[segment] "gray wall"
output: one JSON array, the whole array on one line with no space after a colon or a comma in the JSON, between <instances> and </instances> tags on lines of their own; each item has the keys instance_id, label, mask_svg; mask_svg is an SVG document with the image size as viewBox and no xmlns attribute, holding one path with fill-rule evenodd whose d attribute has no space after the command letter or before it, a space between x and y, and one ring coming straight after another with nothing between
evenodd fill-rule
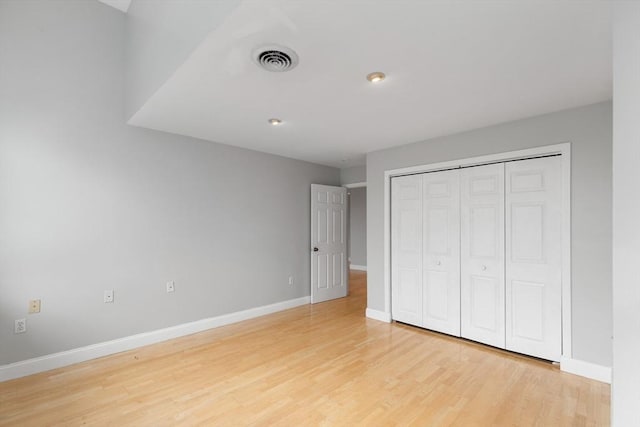
<instances>
[{"instance_id":1,"label":"gray wall","mask_svg":"<svg viewBox=\"0 0 640 427\"><path fill-rule=\"evenodd\" d=\"M637 271L640 258L640 199L638 195L638 185L640 178L640 2L616 2L614 7L613 66L614 85L613 122L614 127L613 158L614 177L613 200L614 227L613 234L613 318L614 328L612 396L612 425L621 427L638 425L638 404L640 400L640 371L638 364L640 357L640 276Z\"/></svg>"},{"instance_id":2,"label":"gray wall","mask_svg":"<svg viewBox=\"0 0 640 427\"><path fill-rule=\"evenodd\" d=\"M339 170L284 158L125 125L124 102L125 15L96 1L1 1L0 12L0 228L0 365L12 362L191 321L309 295L310 183L339 185ZM28 299L42 298L42 313L27 316ZM13 335L14 319L27 317L28 333ZM103 290L115 289L115 304L103 304ZM176 293L166 294L165 282L175 280ZM288 285L289 274L295 277L295 285Z\"/></svg>"},{"instance_id":3,"label":"gray wall","mask_svg":"<svg viewBox=\"0 0 640 427\"><path fill-rule=\"evenodd\" d=\"M367 262L366 255L366 187L354 188L348 190L350 194L350 203L349 207L350 213L350 253L351 263L360 266L366 266Z\"/></svg>"},{"instance_id":4,"label":"gray wall","mask_svg":"<svg viewBox=\"0 0 640 427\"><path fill-rule=\"evenodd\" d=\"M125 18L126 42L126 118L128 119L143 106L146 102L173 74L210 32L220 25L230 12L240 4L240 0L219 0L213 1L191 0L133 0Z\"/></svg>"},{"instance_id":5,"label":"gray wall","mask_svg":"<svg viewBox=\"0 0 640 427\"><path fill-rule=\"evenodd\" d=\"M366 165L356 166L348 168L344 168L340 170L341 180L341 184L343 185L357 183L366 182Z\"/></svg>"},{"instance_id":6,"label":"gray wall","mask_svg":"<svg viewBox=\"0 0 640 427\"><path fill-rule=\"evenodd\" d=\"M572 142L572 288L573 358L607 366L612 366L612 300L611 271L612 216L611 212L612 190L612 110L610 101L593 105L499 125L367 154L368 274L368 307L377 310L384 310L383 244L384 186L384 171L399 168L566 142Z\"/></svg>"}]
</instances>

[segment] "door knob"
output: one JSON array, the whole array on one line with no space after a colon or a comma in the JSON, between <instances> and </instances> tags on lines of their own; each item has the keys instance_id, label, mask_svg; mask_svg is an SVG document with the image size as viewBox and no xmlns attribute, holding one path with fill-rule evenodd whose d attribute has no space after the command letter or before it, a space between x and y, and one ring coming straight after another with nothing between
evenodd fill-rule
<instances>
[{"instance_id":1,"label":"door knob","mask_svg":"<svg viewBox=\"0 0 640 427\"><path fill-rule=\"evenodd\" d=\"M318 252L320 250L316 247L314 247L313 250L314 252Z\"/></svg>"},{"instance_id":2,"label":"door knob","mask_svg":"<svg viewBox=\"0 0 640 427\"><path fill-rule=\"evenodd\" d=\"M484 271L488 270L487 269L486 265L484 265L480 268Z\"/></svg>"},{"instance_id":3,"label":"door knob","mask_svg":"<svg viewBox=\"0 0 640 427\"><path fill-rule=\"evenodd\" d=\"M436 265L440 266L441 265L441 261L437 261L436 264Z\"/></svg>"}]
</instances>

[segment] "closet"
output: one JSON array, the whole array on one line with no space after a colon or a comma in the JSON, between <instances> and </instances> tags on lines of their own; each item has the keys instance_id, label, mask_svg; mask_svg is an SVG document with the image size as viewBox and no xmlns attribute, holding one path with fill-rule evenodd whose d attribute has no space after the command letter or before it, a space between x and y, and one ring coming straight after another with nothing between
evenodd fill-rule
<instances>
[{"instance_id":1,"label":"closet","mask_svg":"<svg viewBox=\"0 0 640 427\"><path fill-rule=\"evenodd\" d=\"M561 223L562 219L561 164L560 155L395 177L391 181L391 258L392 318L398 321L501 348L554 361L560 361L562 340L561 329Z\"/></svg>"}]
</instances>

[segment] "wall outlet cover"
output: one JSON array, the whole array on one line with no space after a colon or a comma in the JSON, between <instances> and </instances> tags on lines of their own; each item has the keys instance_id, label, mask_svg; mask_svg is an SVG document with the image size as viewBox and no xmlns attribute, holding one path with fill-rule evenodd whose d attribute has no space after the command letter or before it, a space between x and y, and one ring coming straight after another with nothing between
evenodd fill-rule
<instances>
[{"instance_id":1,"label":"wall outlet cover","mask_svg":"<svg viewBox=\"0 0 640 427\"><path fill-rule=\"evenodd\" d=\"M29 303L28 313L31 314L40 313L41 309L41 301L40 299L36 299L34 300L30 300Z\"/></svg>"},{"instance_id":2,"label":"wall outlet cover","mask_svg":"<svg viewBox=\"0 0 640 427\"><path fill-rule=\"evenodd\" d=\"M104 293L104 303L113 303L114 301L114 291L112 290L105 290Z\"/></svg>"},{"instance_id":3,"label":"wall outlet cover","mask_svg":"<svg viewBox=\"0 0 640 427\"><path fill-rule=\"evenodd\" d=\"M14 332L15 334L19 334L26 333L27 330L26 319L22 318L24 319L16 319L14 325Z\"/></svg>"}]
</instances>

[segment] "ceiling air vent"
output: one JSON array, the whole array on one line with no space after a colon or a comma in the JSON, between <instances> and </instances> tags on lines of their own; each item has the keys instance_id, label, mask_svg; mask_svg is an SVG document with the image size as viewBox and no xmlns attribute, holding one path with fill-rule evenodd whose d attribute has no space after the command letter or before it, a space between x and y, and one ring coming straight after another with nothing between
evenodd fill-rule
<instances>
[{"instance_id":1,"label":"ceiling air vent","mask_svg":"<svg viewBox=\"0 0 640 427\"><path fill-rule=\"evenodd\" d=\"M259 66L268 71L275 72L284 72L295 68L298 63L298 56L294 51L288 48L280 46L265 46L267 47L262 47L254 51L254 59Z\"/></svg>"}]
</instances>

